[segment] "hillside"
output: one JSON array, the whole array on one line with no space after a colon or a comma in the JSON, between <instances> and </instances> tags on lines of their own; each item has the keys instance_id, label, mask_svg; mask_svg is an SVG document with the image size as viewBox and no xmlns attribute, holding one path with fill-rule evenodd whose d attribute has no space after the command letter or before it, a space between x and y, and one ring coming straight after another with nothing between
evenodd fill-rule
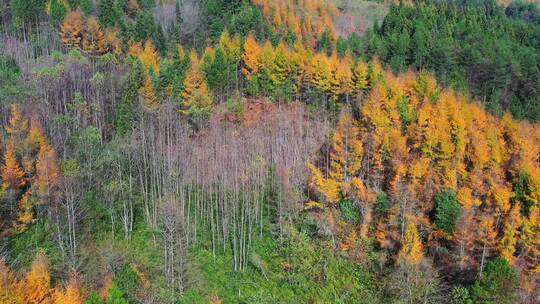
<instances>
[{"instance_id":1,"label":"hillside","mask_svg":"<svg viewBox=\"0 0 540 304\"><path fill-rule=\"evenodd\" d=\"M0 304L241 303L540 303L540 89L537 75L540 67L538 6L518 1L499 6L498 1L369 1L119 0L4 0L0 10Z\"/></svg>"}]
</instances>

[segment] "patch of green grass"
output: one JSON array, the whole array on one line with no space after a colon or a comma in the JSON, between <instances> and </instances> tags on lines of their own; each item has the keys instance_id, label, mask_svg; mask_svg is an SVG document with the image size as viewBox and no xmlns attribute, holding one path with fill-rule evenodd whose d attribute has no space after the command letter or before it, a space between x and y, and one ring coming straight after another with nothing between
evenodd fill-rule
<instances>
[{"instance_id":1,"label":"patch of green grass","mask_svg":"<svg viewBox=\"0 0 540 304\"><path fill-rule=\"evenodd\" d=\"M372 274L358 266L342 258L334 256L330 242L325 240L314 240L292 228L285 240L283 246L268 233L261 238L254 240L253 249L248 268L242 272L236 272L232 269L233 257L230 252L219 254L214 258L210 250L200 248L193 250L193 256L201 277L199 284L188 292L182 299L182 303L207 303L212 297L217 298L224 303L370 303L375 301L374 291L375 287L374 278Z\"/></svg>"}]
</instances>

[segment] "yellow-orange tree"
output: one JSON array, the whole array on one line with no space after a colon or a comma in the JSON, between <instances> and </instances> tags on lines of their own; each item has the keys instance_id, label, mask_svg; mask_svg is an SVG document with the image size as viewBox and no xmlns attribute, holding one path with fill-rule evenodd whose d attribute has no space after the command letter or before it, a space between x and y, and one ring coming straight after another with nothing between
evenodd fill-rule
<instances>
[{"instance_id":1,"label":"yellow-orange tree","mask_svg":"<svg viewBox=\"0 0 540 304\"><path fill-rule=\"evenodd\" d=\"M371 64L371 74L367 75L366 67L360 64L352 66L352 84L357 78L362 88L367 80L371 89L363 99L358 120L352 120L354 138L359 138L359 153L353 153L351 147L344 149L343 124L339 124L328 155L321 159L331 159L328 171L324 162L317 166L310 164L309 168L312 173L310 206L334 207L342 199L354 199L358 192L369 193L386 192L390 203L375 214L375 226L367 230L375 233L380 247L395 253L397 248L402 248L399 259L405 256L404 250L416 257L421 255L417 247L426 250L432 246L441 246L439 240L452 241L454 245L447 254L448 265L443 258L436 262L457 272L464 271L481 272L487 260L500 255L520 269L525 282L535 282L533 278L538 272L539 247L538 222L540 167L538 159L540 152L540 127L526 122L516 122L508 114L499 119L490 115L478 104L449 90L441 89L430 75L409 73L399 76L381 71L376 62ZM462 212L456 220L456 229L450 236L434 226L429 215L434 208L434 199L437 192L446 190L455 190ZM331 60L316 54L311 65L311 81L313 85L328 87L321 71L332 70ZM351 181L359 181L357 189L367 188L362 191L353 191ZM419 232L412 226L421 229L425 242L416 237ZM410 224L409 218L414 218L415 225ZM341 122L350 119L345 114ZM347 151L345 159L342 151ZM320 67L328 65L328 69Z\"/></svg>"}]
</instances>

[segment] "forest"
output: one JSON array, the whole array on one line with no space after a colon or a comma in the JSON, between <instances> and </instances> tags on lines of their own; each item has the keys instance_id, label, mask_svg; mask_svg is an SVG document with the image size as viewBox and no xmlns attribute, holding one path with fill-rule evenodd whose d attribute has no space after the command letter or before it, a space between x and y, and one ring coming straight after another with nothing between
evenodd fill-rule
<instances>
[{"instance_id":1,"label":"forest","mask_svg":"<svg viewBox=\"0 0 540 304\"><path fill-rule=\"evenodd\" d=\"M0 0L0 304L263 303L366 303L531 304L540 302L540 10L536 1L451 0Z\"/></svg>"}]
</instances>

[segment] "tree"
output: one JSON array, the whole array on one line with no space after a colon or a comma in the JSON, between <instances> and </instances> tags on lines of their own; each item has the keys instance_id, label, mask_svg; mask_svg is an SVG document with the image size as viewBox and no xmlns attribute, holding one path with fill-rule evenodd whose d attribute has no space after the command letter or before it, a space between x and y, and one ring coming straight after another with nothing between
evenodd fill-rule
<instances>
[{"instance_id":1,"label":"tree","mask_svg":"<svg viewBox=\"0 0 540 304\"><path fill-rule=\"evenodd\" d=\"M81 289L79 284L76 278L72 277L69 282L64 291L56 291L54 298L54 304L85 304L83 297ZM86 303L91 303L90 301Z\"/></svg>"},{"instance_id":2,"label":"tree","mask_svg":"<svg viewBox=\"0 0 540 304\"><path fill-rule=\"evenodd\" d=\"M187 73L184 83L184 90L181 95L183 101L181 109L181 113L189 115L192 114L201 114L210 110L213 106L213 102L210 96L209 91L200 67L200 63L197 55L194 50L191 53L191 66Z\"/></svg>"},{"instance_id":3,"label":"tree","mask_svg":"<svg viewBox=\"0 0 540 304\"><path fill-rule=\"evenodd\" d=\"M99 0L97 4L97 14L100 24L104 27L113 27L120 21L121 17L121 13L119 9L116 4L116 0Z\"/></svg>"},{"instance_id":4,"label":"tree","mask_svg":"<svg viewBox=\"0 0 540 304\"><path fill-rule=\"evenodd\" d=\"M484 268L485 261L496 242L497 232L495 228L495 221L493 217L487 214L484 214L480 221L479 229L478 234L478 240L482 247L481 254L480 268L479 270L480 276L482 275Z\"/></svg>"},{"instance_id":5,"label":"tree","mask_svg":"<svg viewBox=\"0 0 540 304\"><path fill-rule=\"evenodd\" d=\"M128 304L128 302L125 298L124 296L124 292L119 288L117 284L113 282L113 283L109 289L108 294L108 298L106 302L106 304Z\"/></svg>"},{"instance_id":6,"label":"tree","mask_svg":"<svg viewBox=\"0 0 540 304\"><path fill-rule=\"evenodd\" d=\"M419 265L423 258L423 246L416 227L413 220L410 216L407 222L407 226L405 232L405 236L402 245L402 247L398 255L398 263L402 264L415 267L413 266Z\"/></svg>"},{"instance_id":7,"label":"tree","mask_svg":"<svg viewBox=\"0 0 540 304\"><path fill-rule=\"evenodd\" d=\"M250 81L254 76L258 74L261 66L261 60L260 58L262 51L258 43L251 33L246 39L244 46L244 53L242 54L242 58L244 66L242 69L244 76Z\"/></svg>"},{"instance_id":8,"label":"tree","mask_svg":"<svg viewBox=\"0 0 540 304\"><path fill-rule=\"evenodd\" d=\"M522 221L520 214L520 210L521 208L519 202L512 207L512 208L504 222L503 237L502 237L500 246L501 248L501 256L511 264L513 265L516 259L514 255L516 251L516 246L518 242L519 238L519 234L518 229L521 227Z\"/></svg>"},{"instance_id":9,"label":"tree","mask_svg":"<svg viewBox=\"0 0 540 304\"><path fill-rule=\"evenodd\" d=\"M24 303L23 286L16 276L9 267L3 260L0 260L0 303L9 304L19 304Z\"/></svg>"},{"instance_id":10,"label":"tree","mask_svg":"<svg viewBox=\"0 0 540 304\"><path fill-rule=\"evenodd\" d=\"M312 58L309 69L309 78L313 86L317 89L322 92L328 92L331 86L331 82L332 76L328 61L328 59L324 54L318 53Z\"/></svg>"},{"instance_id":11,"label":"tree","mask_svg":"<svg viewBox=\"0 0 540 304\"><path fill-rule=\"evenodd\" d=\"M130 71L127 80L124 96L117 110L115 124L116 132L121 136L131 129L135 116L135 112L140 88L144 85L146 78L144 65L136 58L129 61L130 65Z\"/></svg>"},{"instance_id":12,"label":"tree","mask_svg":"<svg viewBox=\"0 0 540 304\"><path fill-rule=\"evenodd\" d=\"M63 20L66 13L67 8L66 7L61 1L55 0L51 0L49 3L48 12L54 24L58 24Z\"/></svg>"},{"instance_id":13,"label":"tree","mask_svg":"<svg viewBox=\"0 0 540 304\"><path fill-rule=\"evenodd\" d=\"M6 132L9 134L11 139L17 143L21 141L28 128L29 124L27 119L23 116L22 109L21 105L17 104L11 104L11 113L8 124L5 128Z\"/></svg>"},{"instance_id":14,"label":"tree","mask_svg":"<svg viewBox=\"0 0 540 304\"><path fill-rule=\"evenodd\" d=\"M55 150L49 146L41 146L36 163L36 175L34 185L37 190L42 203L48 202L51 198L55 196L60 187L62 177L58 158Z\"/></svg>"},{"instance_id":15,"label":"tree","mask_svg":"<svg viewBox=\"0 0 540 304\"><path fill-rule=\"evenodd\" d=\"M368 69L368 65L365 62L359 61L355 63L352 69L352 80L351 78L352 86L352 90L354 94L358 94L359 93L363 90L367 88Z\"/></svg>"},{"instance_id":16,"label":"tree","mask_svg":"<svg viewBox=\"0 0 540 304\"><path fill-rule=\"evenodd\" d=\"M148 74L147 73L143 87L141 89L141 93L140 93L143 100L143 104L145 108L151 111L156 111L159 107L159 101L156 96L156 92L155 91L153 82L150 75Z\"/></svg>"},{"instance_id":17,"label":"tree","mask_svg":"<svg viewBox=\"0 0 540 304\"><path fill-rule=\"evenodd\" d=\"M361 167L361 165L364 149L360 137L360 129L350 113L345 113L340 119L332 140L332 148L330 156L331 162L331 168L330 177L340 183L347 183L356 175Z\"/></svg>"},{"instance_id":18,"label":"tree","mask_svg":"<svg viewBox=\"0 0 540 304\"><path fill-rule=\"evenodd\" d=\"M151 40L147 40L144 45L144 48L141 53L137 55L139 59L148 70L152 70L154 74L159 74L160 70L159 68L160 58L155 48L154 44Z\"/></svg>"},{"instance_id":19,"label":"tree","mask_svg":"<svg viewBox=\"0 0 540 304\"><path fill-rule=\"evenodd\" d=\"M92 55L101 55L106 53L108 48L107 47L107 41L105 40L105 36L100 27L97 21L94 17L91 17L87 20L83 36L83 50L87 52Z\"/></svg>"},{"instance_id":20,"label":"tree","mask_svg":"<svg viewBox=\"0 0 540 304\"><path fill-rule=\"evenodd\" d=\"M37 255L32 264L30 271L26 274L24 282L25 286L25 299L26 303L46 303L50 299L51 287L51 278L48 267L48 262L46 257L44 253L40 251Z\"/></svg>"},{"instance_id":21,"label":"tree","mask_svg":"<svg viewBox=\"0 0 540 304\"><path fill-rule=\"evenodd\" d=\"M508 303L515 303L516 297L516 293L515 291L518 286L518 275L516 272L505 259L501 257L498 257L491 261L487 264L485 272L475 284L472 288L471 296L475 303L499 303L503 304Z\"/></svg>"},{"instance_id":22,"label":"tree","mask_svg":"<svg viewBox=\"0 0 540 304\"><path fill-rule=\"evenodd\" d=\"M92 293L86 302L86 304L103 304L103 302L99 296L95 293Z\"/></svg>"},{"instance_id":23,"label":"tree","mask_svg":"<svg viewBox=\"0 0 540 304\"><path fill-rule=\"evenodd\" d=\"M18 163L13 145L9 144L6 148L4 159L4 165L2 168L2 177L4 185L4 188L11 189L19 189L26 185L25 173L21 168Z\"/></svg>"},{"instance_id":24,"label":"tree","mask_svg":"<svg viewBox=\"0 0 540 304\"><path fill-rule=\"evenodd\" d=\"M19 208L14 226L18 233L22 233L27 229L29 225L35 221L33 209L34 205L33 199L31 195L33 193L29 190L24 193L19 202Z\"/></svg>"},{"instance_id":25,"label":"tree","mask_svg":"<svg viewBox=\"0 0 540 304\"><path fill-rule=\"evenodd\" d=\"M121 48L122 43L116 30L115 30L108 28L105 31L105 39L108 51L112 52L114 55L118 56L122 55L122 46Z\"/></svg>"},{"instance_id":26,"label":"tree","mask_svg":"<svg viewBox=\"0 0 540 304\"><path fill-rule=\"evenodd\" d=\"M461 208L456 196L455 192L451 190L444 190L438 192L435 198L436 207L435 212L435 224L437 228L451 235L454 231L456 226L456 222L459 218L461 213Z\"/></svg>"},{"instance_id":27,"label":"tree","mask_svg":"<svg viewBox=\"0 0 540 304\"><path fill-rule=\"evenodd\" d=\"M39 21L39 17L40 13L44 12L46 0L11 0L10 3L11 10L14 17L15 22L18 26L22 26L28 23L33 23Z\"/></svg>"},{"instance_id":28,"label":"tree","mask_svg":"<svg viewBox=\"0 0 540 304\"><path fill-rule=\"evenodd\" d=\"M79 6L85 16L88 16L92 14L94 9L93 2L92 0L79 0Z\"/></svg>"}]
</instances>

